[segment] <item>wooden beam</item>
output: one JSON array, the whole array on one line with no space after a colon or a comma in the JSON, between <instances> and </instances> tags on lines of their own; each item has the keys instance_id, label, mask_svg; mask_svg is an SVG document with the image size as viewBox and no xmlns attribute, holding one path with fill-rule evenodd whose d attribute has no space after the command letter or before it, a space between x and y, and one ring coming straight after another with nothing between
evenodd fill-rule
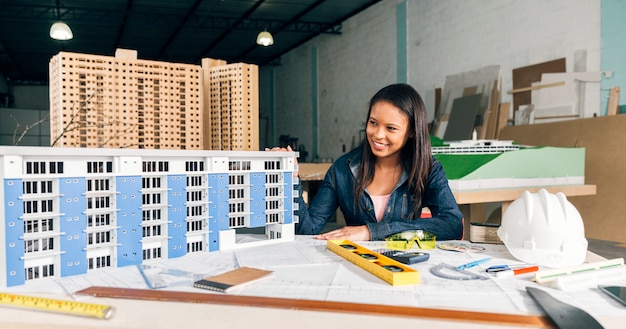
<instances>
[{"instance_id":1,"label":"wooden beam","mask_svg":"<svg viewBox=\"0 0 626 329\"><path fill-rule=\"evenodd\" d=\"M610 115L614 115L618 114L618 104L620 96L620 87L618 86L616 87L615 87L610 90L608 106L607 111L607 116Z\"/></svg>"},{"instance_id":2,"label":"wooden beam","mask_svg":"<svg viewBox=\"0 0 626 329\"><path fill-rule=\"evenodd\" d=\"M508 122L511 103L506 102L508 103L502 103L499 108L495 134L495 139L499 139L500 130L506 126Z\"/></svg>"},{"instance_id":3,"label":"wooden beam","mask_svg":"<svg viewBox=\"0 0 626 329\"><path fill-rule=\"evenodd\" d=\"M565 85L565 81L560 81L558 82L548 83L546 84L527 87L510 90L506 93L510 94L514 94L517 93L530 91L544 88Z\"/></svg>"},{"instance_id":4,"label":"wooden beam","mask_svg":"<svg viewBox=\"0 0 626 329\"><path fill-rule=\"evenodd\" d=\"M472 322L495 323L509 325L527 325L535 327L550 328L554 326L552 321L545 316L538 316L484 312L401 306L313 300L233 295L172 291L91 286L76 293L80 294L101 297L162 301L169 301L257 307L267 307L284 309L332 312L385 316L397 316L453 320L465 322Z\"/></svg>"}]
</instances>

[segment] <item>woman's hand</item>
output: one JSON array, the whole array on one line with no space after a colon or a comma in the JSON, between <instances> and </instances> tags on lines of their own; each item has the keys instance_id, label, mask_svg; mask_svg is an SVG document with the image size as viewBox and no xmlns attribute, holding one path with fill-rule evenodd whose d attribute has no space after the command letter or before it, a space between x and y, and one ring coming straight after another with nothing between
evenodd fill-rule
<instances>
[{"instance_id":1,"label":"woman's hand","mask_svg":"<svg viewBox=\"0 0 626 329\"><path fill-rule=\"evenodd\" d=\"M293 152L293 151L290 145L288 145L287 148L281 147L275 147L271 148L271 149L266 147L265 150L266 151L272 151L289 152ZM294 160L294 164L296 169L298 168L298 164L297 157L295 157ZM294 177L298 177L298 172L297 170L293 172L294 176Z\"/></svg>"},{"instance_id":2,"label":"woman's hand","mask_svg":"<svg viewBox=\"0 0 626 329\"><path fill-rule=\"evenodd\" d=\"M313 238L323 240L344 239L358 241L370 241L371 237L369 229L366 224L361 226L348 226L325 233L317 235Z\"/></svg>"}]
</instances>

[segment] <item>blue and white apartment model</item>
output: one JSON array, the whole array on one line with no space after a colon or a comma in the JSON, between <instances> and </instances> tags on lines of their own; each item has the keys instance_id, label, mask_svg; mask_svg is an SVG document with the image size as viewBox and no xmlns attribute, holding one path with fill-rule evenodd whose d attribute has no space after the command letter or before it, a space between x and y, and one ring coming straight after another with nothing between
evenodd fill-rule
<instances>
[{"instance_id":1,"label":"blue and white apartment model","mask_svg":"<svg viewBox=\"0 0 626 329\"><path fill-rule=\"evenodd\" d=\"M0 286L14 286L45 277L64 277L86 273L108 267L119 267L150 263L155 260L179 257L191 253L237 248L236 233L237 228L265 228L265 240L258 243L269 243L293 240L297 206L294 200L298 192L294 188L295 152L220 151L26 147L3 146L0 150L0 173L2 180L0 187Z\"/></svg>"}]
</instances>

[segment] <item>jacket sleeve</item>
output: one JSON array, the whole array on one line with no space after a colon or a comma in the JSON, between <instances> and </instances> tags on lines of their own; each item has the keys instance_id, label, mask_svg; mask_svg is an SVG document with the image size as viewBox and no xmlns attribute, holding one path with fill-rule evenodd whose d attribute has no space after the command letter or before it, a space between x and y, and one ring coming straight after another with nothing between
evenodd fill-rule
<instances>
[{"instance_id":1,"label":"jacket sleeve","mask_svg":"<svg viewBox=\"0 0 626 329\"><path fill-rule=\"evenodd\" d=\"M382 240L387 236L391 234L408 230L424 230L435 234L437 240L453 240L462 239L463 235L463 216L449 187L445 173L442 166L438 161L434 160L433 165L422 201L422 207L427 207L431 210L432 217L428 218L416 218L409 220L403 220L395 215L393 220L367 224L370 231L372 240Z\"/></svg>"},{"instance_id":2,"label":"jacket sleeve","mask_svg":"<svg viewBox=\"0 0 626 329\"><path fill-rule=\"evenodd\" d=\"M299 218L299 222L296 226L296 234L309 235L314 235L319 234L326 224L331 216L335 213L338 206L337 196L337 192L335 188L335 177L332 165L329 169L320 185L316 194L310 202L308 208L302 197L302 190L300 184L298 187L300 191L300 195L298 199L299 208L297 212Z\"/></svg>"}]
</instances>

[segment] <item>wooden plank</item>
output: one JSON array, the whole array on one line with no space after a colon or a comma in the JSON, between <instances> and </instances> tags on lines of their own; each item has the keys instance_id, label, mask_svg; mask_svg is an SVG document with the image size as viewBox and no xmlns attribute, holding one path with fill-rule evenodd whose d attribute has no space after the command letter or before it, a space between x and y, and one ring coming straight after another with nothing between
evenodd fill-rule
<instances>
[{"instance_id":1,"label":"wooden plank","mask_svg":"<svg viewBox=\"0 0 626 329\"><path fill-rule=\"evenodd\" d=\"M607 111L607 115L614 115L618 114L618 104L620 96L620 87L618 86L616 87L615 87L610 90L608 106Z\"/></svg>"},{"instance_id":2,"label":"wooden plank","mask_svg":"<svg viewBox=\"0 0 626 329\"><path fill-rule=\"evenodd\" d=\"M500 107L498 113L498 119L496 127L495 138L495 139L499 139L500 130L507 126L508 121L509 117L510 106L511 104L507 102L508 103L504 103L500 104Z\"/></svg>"},{"instance_id":3,"label":"wooden plank","mask_svg":"<svg viewBox=\"0 0 626 329\"><path fill-rule=\"evenodd\" d=\"M566 72L566 58L560 58L558 59L514 69L513 68L512 73L513 80L512 85L513 89L517 89L531 86L533 82L540 82L542 73L553 73ZM514 115L520 105L524 105L531 104L531 91L525 92L513 93L512 111Z\"/></svg>"},{"instance_id":4,"label":"wooden plank","mask_svg":"<svg viewBox=\"0 0 626 329\"><path fill-rule=\"evenodd\" d=\"M576 196L596 195L596 185L588 184L584 185L569 185L557 186L535 187L524 187L505 189L488 189L465 191L452 191L458 204L464 204L483 203L494 202L513 201L520 197L524 191L528 191L532 193L538 192L540 189L544 189L551 193L563 192L567 197Z\"/></svg>"},{"instance_id":5,"label":"wooden plank","mask_svg":"<svg viewBox=\"0 0 626 329\"><path fill-rule=\"evenodd\" d=\"M464 240L470 240L470 226L472 222L484 222L487 220L484 206L485 203L497 202L501 202L501 211L503 215L508 206L522 195L525 190L536 194L540 189L544 189L551 193L555 193L559 192L564 193L567 197L595 195L597 190L595 185L574 185L572 186L556 186L534 187L502 189L489 189L465 191L452 191L456 201L459 205L466 217L464 221Z\"/></svg>"},{"instance_id":6,"label":"wooden plank","mask_svg":"<svg viewBox=\"0 0 626 329\"><path fill-rule=\"evenodd\" d=\"M499 95L500 95L497 82L494 85L491 91L490 102L487 110L484 115L483 122L483 126L481 130L482 134L478 134L480 139L496 139L497 126L498 122L499 114Z\"/></svg>"},{"instance_id":7,"label":"wooden plank","mask_svg":"<svg viewBox=\"0 0 626 329\"><path fill-rule=\"evenodd\" d=\"M626 216L626 202L624 202L624 188L626 184L626 171L623 166L626 161L626 154L623 143L626 138L626 115L615 115L522 126L507 126L500 133L500 138L514 141L524 145L533 145L565 147L585 147L585 182L598 186L597 196L574 198L570 200L578 210L585 222L585 237L603 240L626 242Z\"/></svg>"},{"instance_id":8,"label":"wooden plank","mask_svg":"<svg viewBox=\"0 0 626 329\"><path fill-rule=\"evenodd\" d=\"M323 180L326 173L332 164L333 163L298 163L298 176L301 181L316 181Z\"/></svg>"},{"instance_id":9,"label":"wooden plank","mask_svg":"<svg viewBox=\"0 0 626 329\"><path fill-rule=\"evenodd\" d=\"M479 113L480 105L482 94L473 95L456 98L453 102L452 109L446 130L444 134L444 141L464 140L471 139L472 134L475 126L476 118Z\"/></svg>"},{"instance_id":10,"label":"wooden plank","mask_svg":"<svg viewBox=\"0 0 626 329\"><path fill-rule=\"evenodd\" d=\"M512 94L530 91L545 88L558 86L565 85L565 81L557 81L559 82L546 83L546 84L530 86L528 87L521 88L510 90L506 93L511 94Z\"/></svg>"},{"instance_id":11,"label":"wooden plank","mask_svg":"<svg viewBox=\"0 0 626 329\"><path fill-rule=\"evenodd\" d=\"M77 294L114 298L160 301L169 301L229 305L251 307L265 307L295 310L334 312L384 316L396 316L453 320L503 324L508 325L525 325L546 328L553 328L553 323L547 316L537 316L510 314L481 312L387 305L296 299L248 296L187 292L107 287L100 287L94 286L77 292Z\"/></svg>"}]
</instances>

